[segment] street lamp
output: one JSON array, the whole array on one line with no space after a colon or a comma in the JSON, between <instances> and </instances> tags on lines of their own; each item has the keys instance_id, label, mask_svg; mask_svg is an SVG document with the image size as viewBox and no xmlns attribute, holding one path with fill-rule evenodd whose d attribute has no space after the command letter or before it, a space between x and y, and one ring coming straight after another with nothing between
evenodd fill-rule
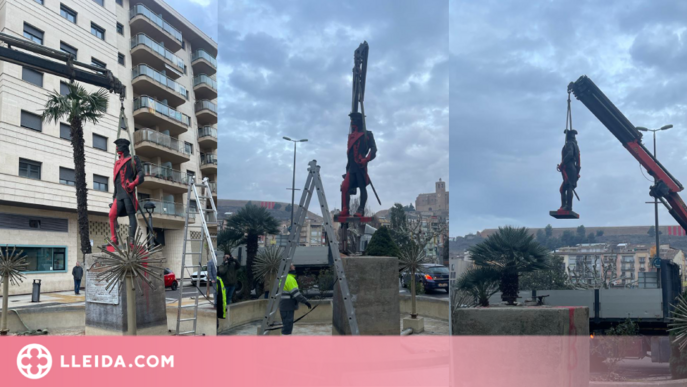
<instances>
[{"instance_id":1,"label":"street lamp","mask_svg":"<svg viewBox=\"0 0 687 387\"><path fill-rule=\"evenodd\" d=\"M284 136L283 139L290 141L294 143L294 153L293 172L292 191L291 212L290 233L293 228L294 205L295 195L295 183L296 161L296 146L298 142L307 142L307 139L296 140L292 140L291 138Z\"/></svg>"},{"instance_id":2,"label":"street lamp","mask_svg":"<svg viewBox=\"0 0 687 387\"><path fill-rule=\"evenodd\" d=\"M655 198L654 202L655 206L655 228L656 250L656 258L660 258L659 230L658 213L658 198ZM653 132L653 142L654 148L653 155L656 160L656 132L670 129L674 126L670 123L669 125L665 125L658 129L650 129L643 127L636 127L637 130L644 132ZM656 185L656 176L653 181Z\"/></svg>"}]
</instances>

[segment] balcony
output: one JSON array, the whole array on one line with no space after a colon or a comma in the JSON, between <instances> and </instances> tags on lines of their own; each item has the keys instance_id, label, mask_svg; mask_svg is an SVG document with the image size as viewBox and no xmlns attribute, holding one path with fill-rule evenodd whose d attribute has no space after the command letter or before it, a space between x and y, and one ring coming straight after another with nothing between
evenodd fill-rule
<instances>
[{"instance_id":1,"label":"balcony","mask_svg":"<svg viewBox=\"0 0 687 387\"><path fill-rule=\"evenodd\" d=\"M201 163L200 170L205 174L217 174L217 156L213 154L206 154L201 156Z\"/></svg>"},{"instance_id":2,"label":"balcony","mask_svg":"<svg viewBox=\"0 0 687 387\"><path fill-rule=\"evenodd\" d=\"M142 199L139 204L143 207L146 203L150 202L155 205L155 209L153 213L153 227L167 229L181 229L184 227L186 214L184 205L180 203L151 199ZM196 219L193 217L189 217L189 223L193 223ZM140 213L136 214L139 219L143 219Z\"/></svg>"},{"instance_id":3,"label":"balcony","mask_svg":"<svg viewBox=\"0 0 687 387\"><path fill-rule=\"evenodd\" d=\"M170 78L147 65L142 64L133 67L132 72L132 85L137 94L142 95L147 95L155 97L159 100L167 99L169 106L176 107L186 102L188 97L188 92L184 87Z\"/></svg>"},{"instance_id":4,"label":"balcony","mask_svg":"<svg viewBox=\"0 0 687 387\"><path fill-rule=\"evenodd\" d=\"M205 126L198 129L198 142L199 146L205 149L217 149L218 145L218 138L217 129L209 126Z\"/></svg>"},{"instance_id":5,"label":"balcony","mask_svg":"<svg viewBox=\"0 0 687 387\"><path fill-rule=\"evenodd\" d=\"M187 131L190 124L190 117L177 111L162 103L148 96L142 96L134 100L133 116L136 122L146 127L161 127L167 129L172 136L177 136Z\"/></svg>"},{"instance_id":6,"label":"balcony","mask_svg":"<svg viewBox=\"0 0 687 387\"><path fill-rule=\"evenodd\" d=\"M191 63L194 73L200 74L203 73L210 75L214 75L217 70L217 64L216 59L209 54L201 49L196 51L192 55L192 63Z\"/></svg>"},{"instance_id":7,"label":"balcony","mask_svg":"<svg viewBox=\"0 0 687 387\"><path fill-rule=\"evenodd\" d=\"M184 143L172 137L160 132L147 128L136 130L134 136L134 145L137 155L152 158L159 157L167 161L177 164L190 161L191 155L187 153Z\"/></svg>"},{"instance_id":8,"label":"balcony","mask_svg":"<svg viewBox=\"0 0 687 387\"><path fill-rule=\"evenodd\" d=\"M182 33L164 20L161 16L156 14L142 4L136 4L130 10L130 26L132 35L139 33L144 33L157 41L162 43L173 52L179 51L182 47Z\"/></svg>"},{"instance_id":9,"label":"balcony","mask_svg":"<svg viewBox=\"0 0 687 387\"><path fill-rule=\"evenodd\" d=\"M198 122L201 125L212 125L217 123L217 106L213 102L206 100L198 100L195 104L195 111Z\"/></svg>"},{"instance_id":10,"label":"balcony","mask_svg":"<svg viewBox=\"0 0 687 387\"><path fill-rule=\"evenodd\" d=\"M156 41L144 34L140 33L131 38L131 50L132 64L135 65L145 63L159 70L164 69L167 76L173 79L177 79L186 73L183 59L177 56Z\"/></svg>"},{"instance_id":11,"label":"balcony","mask_svg":"<svg viewBox=\"0 0 687 387\"><path fill-rule=\"evenodd\" d=\"M209 182L209 184L212 194L212 195L215 199L217 196L217 183L215 182Z\"/></svg>"},{"instance_id":12,"label":"balcony","mask_svg":"<svg viewBox=\"0 0 687 387\"><path fill-rule=\"evenodd\" d=\"M162 190L166 193L188 193L188 175L180 171L171 168L144 162L143 168L145 177L144 181L141 185L142 188L153 190Z\"/></svg>"},{"instance_id":13,"label":"balcony","mask_svg":"<svg viewBox=\"0 0 687 387\"><path fill-rule=\"evenodd\" d=\"M211 100L217 98L217 85L216 81L205 74L201 74L194 77L194 91L197 99L204 100Z\"/></svg>"}]
</instances>

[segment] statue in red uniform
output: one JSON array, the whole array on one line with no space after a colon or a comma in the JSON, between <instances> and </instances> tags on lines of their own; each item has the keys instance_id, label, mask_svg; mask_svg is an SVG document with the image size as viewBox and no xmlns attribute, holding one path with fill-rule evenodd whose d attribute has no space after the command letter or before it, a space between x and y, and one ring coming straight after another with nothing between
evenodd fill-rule
<instances>
[{"instance_id":1,"label":"statue in red uniform","mask_svg":"<svg viewBox=\"0 0 687 387\"><path fill-rule=\"evenodd\" d=\"M341 217L349 216L349 204L351 194L356 194L356 189L360 189L360 204L355 213L355 216L363 217L365 206L367 199L367 191L366 187L371 183L367 171L367 164L375 158L377 150L375 141L372 132L365 130L363 123L363 117L361 113L355 112L349 115L351 119L351 129L348 137L347 156L348 161L343 182L341 186L342 198L342 210L340 214Z\"/></svg>"},{"instance_id":2,"label":"statue in red uniform","mask_svg":"<svg viewBox=\"0 0 687 387\"><path fill-rule=\"evenodd\" d=\"M109 216L111 236L112 240L115 244L119 244L116 231L117 225L117 218L121 216L127 216L129 219L129 244L133 241L136 233L137 225L136 212L138 209L138 202L135 196L135 187L144 182L144 175L142 164L137 156L131 156L129 149L130 142L125 139L119 139L114 142L116 145L116 150L119 157L115 163L113 176L114 188L113 202L110 206Z\"/></svg>"}]
</instances>

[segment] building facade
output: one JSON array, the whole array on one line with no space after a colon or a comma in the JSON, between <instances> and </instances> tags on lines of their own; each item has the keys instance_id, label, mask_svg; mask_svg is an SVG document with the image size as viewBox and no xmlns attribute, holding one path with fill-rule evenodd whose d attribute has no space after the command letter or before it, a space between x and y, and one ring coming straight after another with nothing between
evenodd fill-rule
<instances>
[{"instance_id":1,"label":"building facade","mask_svg":"<svg viewBox=\"0 0 687 387\"><path fill-rule=\"evenodd\" d=\"M438 213L440 212L444 212L448 213L449 209L449 193L446 189L446 183L440 179L435 184L435 192L431 193L419 194L415 202L415 207L416 211L425 211Z\"/></svg>"},{"instance_id":2,"label":"building facade","mask_svg":"<svg viewBox=\"0 0 687 387\"><path fill-rule=\"evenodd\" d=\"M217 85L215 80L217 44L162 0L6 0L0 11L0 25L3 33L25 38L50 48L72 53L77 61L107 68L126 86L127 94L123 102L132 138L132 148L144 164L145 182L137 188L141 203L152 202L156 205L153 224L169 268L179 274L183 238L188 182L208 177L216 200L217 158ZM24 250L29 262L28 281L10 290L12 294L29 293L32 279L42 279L42 292L73 289L71 270L77 260L83 262L77 231L73 157L68 123L41 122L39 117L51 90L65 93L68 80L4 62L0 62L0 163L0 245L14 245ZM108 212L114 190L112 177L120 107L118 96L110 93L108 110L97 125L84 124L90 239L95 253L109 235ZM120 219L121 231L126 232L126 219ZM89 93L97 90L95 86L84 84ZM139 227L145 230L145 224L139 215Z\"/></svg>"}]
</instances>

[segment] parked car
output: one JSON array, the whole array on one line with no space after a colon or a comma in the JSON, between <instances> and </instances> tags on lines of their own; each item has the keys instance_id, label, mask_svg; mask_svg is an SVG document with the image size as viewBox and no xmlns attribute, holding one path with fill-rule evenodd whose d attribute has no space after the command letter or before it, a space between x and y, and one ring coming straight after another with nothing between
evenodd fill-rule
<instances>
[{"instance_id":1,"label":"parked car","mask_svg":"<svg viewBox=\"0 0 687 387\"><path fill-rule=\"evenodd\" d=\"M437 264L421 264L415 276L417 281L421 281L424 287L425 291L444 290L449 294L449 271L447 267ZM403 272L401 276L401 283L403 287L410 287L410 272Z\"/></svg>"},{"instance_id":2,"label":"parked car","mask_svg":"<svg viewBox=\"0 0 687 387\"><path fill-rule=\"evenodd\" d=\"M202 266L200 274L200 279L197 271L195 272L191 275L191 282L192 286L196 286L197 281L200 285L204 285L207 284L207 266Z\"/></svg>"},{"instance_id":3,"label":"parked car","mask_svg":"<svg viewBox=\"0 0 687 387\"><path fill-rule=\"evenodd\" d=\"M170 270L172 269L166 268L164 270L164 282L165 288L170 287L171 287L172 292L173 291L177 290L178 286L178 282L176 279L175 273Z\"/></svg>"}]
</instances>

